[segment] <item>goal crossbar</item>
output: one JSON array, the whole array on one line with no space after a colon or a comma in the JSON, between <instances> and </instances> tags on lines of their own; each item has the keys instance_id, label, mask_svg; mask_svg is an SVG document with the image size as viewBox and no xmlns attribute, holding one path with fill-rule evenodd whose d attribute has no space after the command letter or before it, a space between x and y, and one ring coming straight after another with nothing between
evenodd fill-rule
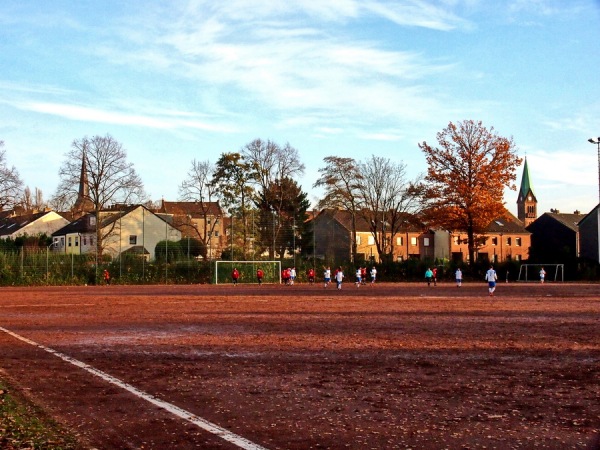
<instances>
[{"instance_id":1,"label":"goal crossbar","mask_svg":"<svg viewBox=\"0 0 600 450\"><path fill-rule=\"evenodd\" d=\"M260 268L264 272L263 283L281 283L281 261L229 261L219 260L215 262L215 273L214 280L215 284L223 284L232 282L232 273L234 269L237 269L240 275L238 282L246 284L253 283L258 283L257 276L257 270Z\"/></svg>"},{"instance_id":2,"label":"goal crossbar","mask_svg":"<svg viewBox=\"0 0 600 450\"><path fill-rule=\"evenodd\" d=\"M518 281L530 282L533 281L540 281L540 273L543 268L546 273L544 280L558 282L564 282L564 264L528 264L530 263L520 265Z\"/></svg>"}]
</instances>

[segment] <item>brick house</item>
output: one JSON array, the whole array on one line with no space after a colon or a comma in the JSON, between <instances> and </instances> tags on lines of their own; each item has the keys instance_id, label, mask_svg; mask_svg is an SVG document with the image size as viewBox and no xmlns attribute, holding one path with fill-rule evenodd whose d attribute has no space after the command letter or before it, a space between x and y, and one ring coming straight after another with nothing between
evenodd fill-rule
<instances>
[{"instance_id":1,"label":"brick house","mask_svg":"<svg viewBox=\"0 0 600 450\"><path fill-rule=\"evenodd\" d=\"M171 216L172 224L181 231L183 238L189 237L201 241L206 245L207 259L218 259L227 243L226 228L225 220L219 202L172 202L163 200L158 212Z\"/></svg>"},{"instance_id":2,"label":"brick house","mask_svg":"<svg viewBox=\"0 0 600 450\"><path fill-rule=\"evenodd\" d=\"M352 256L352 216L350 212L345 210L323 209L312 220L314 224L315 248L315 253L317 257L325 260L332 259L336 261L350 261ZM416 224L411 220L393 236L393 259L398 262L411 258L425 259L434 257L434 244L433 233ZM360 214L356 219L356 230L357 260L362 261L381 261L370 225ZM385 228L377 233L385 233L386 247L390 247L392 235Z\"/></svg>"},{"instance_id":3,"label":"brick house","mask_svg":"<svg viewBox=\"0 0 600 450\"><path fill-rule=\"evenodd\" d=\"M528 260L529 256L529 251L531 244L531 233L527 230L522 222L508 211L505 211L505 213L492 221L486 229L484 234L479 237L476 252L476 259L483 261L487 261L495 263L513 260L518 261ZM464 232L452 232L450 235L450 253L454 261L468 261L468 249L467 234Z\"/></svg>"}]
</instances>

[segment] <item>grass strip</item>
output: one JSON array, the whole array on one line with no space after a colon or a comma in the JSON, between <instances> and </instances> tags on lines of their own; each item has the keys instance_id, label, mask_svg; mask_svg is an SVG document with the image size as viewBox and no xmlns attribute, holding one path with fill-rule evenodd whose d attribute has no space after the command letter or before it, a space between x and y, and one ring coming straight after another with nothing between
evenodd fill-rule
<instances>
[{"instance_id":1,"label":"grass strip","mask_svg":"<svg viewBox=\"0 0 600 450\"><path fill-rule=\"evenodd\" d=\"M77 441L73 435L63 429L57 422L50 418L39 408L18 392L10 387L6 381L0 380L0 448L9 450L18 449L28 449L79 450L83 448Z\"/></svg>"}]
</instances>

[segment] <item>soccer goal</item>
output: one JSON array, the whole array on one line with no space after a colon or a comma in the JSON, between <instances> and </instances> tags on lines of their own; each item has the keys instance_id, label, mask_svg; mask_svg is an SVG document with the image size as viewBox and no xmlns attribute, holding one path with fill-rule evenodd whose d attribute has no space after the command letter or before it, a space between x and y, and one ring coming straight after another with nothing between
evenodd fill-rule
<instances>
[{"instance_id":1,"label":"soccer goal","mask_svg":"<svg viewBox=\"0 0 600 450\"><path fill-rule=\"evenodd\" d=\"M545 281L564 282L564 264L521 264L519 272L518 281L523 281L527 282L536 281L540 281L540 273L543 268L546 273L545 277Z\"/></svg>"},{"instance_id":2,"label":"soccer goal","mask_svg":"<svg viewBox=\"0 0 600 450\"><path fill-rule=\"evenodd\" d=\"M215 262L215 284L219 284L232 283L232 273L234 269L237 269L240 275L237 283L243 283L247 284L251 283L256 284L258 283L256 274L258 269L262 269L264 273L263 283L281 283L281 261L226 261L220 260Z\"/></svg>"}]
</instances>

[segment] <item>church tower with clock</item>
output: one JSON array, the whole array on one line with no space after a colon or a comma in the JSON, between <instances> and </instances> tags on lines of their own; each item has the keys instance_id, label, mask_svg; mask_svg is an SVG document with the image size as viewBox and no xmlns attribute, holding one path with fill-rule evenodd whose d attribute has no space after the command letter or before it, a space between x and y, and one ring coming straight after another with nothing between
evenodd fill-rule
<instances>
[{"instance_id":1,"label":"church tower with clock","mask_svg":"<svg viewBox=\"0 0 600 450\"><path fill-rule=\"evenodd\" d=\"M519 191L517 203L518 209L518 219L522 221L526 227L536 220L537 216L537 200L533 191L528 168L527 159L525 156L525 159L521 184Z\"/></svg>"}]
</instances>

